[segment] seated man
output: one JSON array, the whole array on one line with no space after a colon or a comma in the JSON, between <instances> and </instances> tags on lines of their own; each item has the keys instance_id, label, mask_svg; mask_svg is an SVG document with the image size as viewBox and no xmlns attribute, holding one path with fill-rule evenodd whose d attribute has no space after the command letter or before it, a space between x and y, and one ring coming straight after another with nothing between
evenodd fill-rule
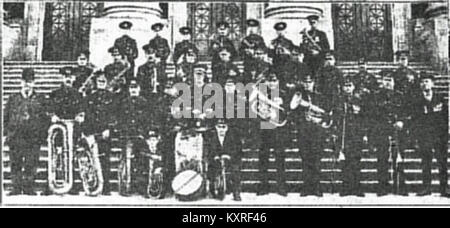
<instances>
[{"instance_id":1,"label":"seated man","mask_svg":"<svg viewBox=\"0 0 450 228\"><path fill-rule=\"evenodd\" d=\"M225 159L228 160L225 165L227 169L231 172L231 182L228 186L233 192L233 199L236 201L241 201L240 193L241 189L240 182L240 177L242 150L242 141L241 141L238 133L234 127L223 119L219 119L216 124L215 127L206 134L205 141L206 150L208 165L208 179L210 182L210 191L214 190L214 185L215 177L221 173L221 159ZM214 194L212 191L213 196L217 198Z\"/></svg>"}]
</instances>

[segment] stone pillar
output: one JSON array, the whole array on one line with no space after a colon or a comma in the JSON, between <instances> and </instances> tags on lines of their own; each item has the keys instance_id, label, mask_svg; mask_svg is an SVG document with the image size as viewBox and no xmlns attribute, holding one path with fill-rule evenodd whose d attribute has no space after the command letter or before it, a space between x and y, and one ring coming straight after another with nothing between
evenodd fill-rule
<instances>
[{"instance_id":1,"label":"stone pillar","mask_svg":"<svg viewBox=\"0 0 450 228\"><path fill-rule=\"evenodd\" d=\"M431 33L433 38L431 43L433 45L427 48L432 49L432 63L436 70L440 71L442 73L448 73L448 69L449 55L448 51L449 49L449 39L448 35L449 29L448 22L448 8L446 3L430 3L428 7L425 12L426 16L427 24L429 24Z\"/></svg>"},{"instance_id":2,"label":"stone pillar","mask_svg":"<svg viewBox=\"0 0 450 228\"><path fill-rule=\"evenodd\" d=\"M99 18L92 18L92 21L90 35L90 41L91 61L98 67L103 67L112 62L111 56L107 51L110 47L114 45L115 40L125 34L128 35L136 40L139 51L139 55L136 61L136 68L146 61L142 47L146 44L154 37L154 33L151 29L152 24L160 22L166 25L161 35L170 41L171 33L171 25L168 20L161 18L162 14L162 11L158 3L148 2L150 3L124 2L105 2L103 16ZM119 24L124 21L129 21L133 23L133 28L129 31L124 31L119 28Z\"/></svg>"},{"instance_id":3,"label":"stone pillar","mask_svg":"<svg viewBox=\"0 0 450 228\"><path fill-rule=\"evenodd\" d=\"M180 2L172 2L174 3L169 3L169 19L172 23L171 38L170 43L171 41L171 46L174 47L176 43L177 43L182 40L182 36L179 32L180 27L189 26L188 24L189 18L189 14L188 3ZM170 58L171 62L172 58Z\"/></svg>"},{"instance_id":4,"label":"stone pillar","mask_svg":"<svg viewBox=\"0 0 450 228\"><path fill-rule=\"evenodd\" d=\"M26 2L25 5L24 15L25 15L23 28L24 46L23 50L25 55L25 60L39 61L42 60L42 55L44 32L45 4L44 2Z\"/></svg>"},{"instance_id":5,"label":"stone pillar","mask_svg":"<svg viewBox=\"0 0 450 228\"><path fill-rule=\"evenodd\" d=\"M400 50L408 50L410 45L408 41L411 39L410 33L410 29L411 9L411 3L397 3L393 4L392 11L393 31L392 29L393 35L392 37L393 41L393 48L394 60L395 58L395 53Z\"/></svg>"},{"instance_id":6,"label":"stone pillar","mask_svg":"<svg viewBox=\"0 0 450 228\"><path fill-rule=\"evenodd\" d=\"M276 33L273 28L274 24L281 21L286 22L288 26L286 36L290 39L298 46L303 39L299 33L305 28L310 28L306 17L313 14L321 17L317 27L326 33L330 43L330 47L334 49L334 40L331 5L330 3L270 3L264 10L264 19L262 23L262 34L266 41L269 42L276 37Z\"/></svg>"},{"instance_id":7,"label":"stone pillar","mask_svg":"<svg viewBox=\"0 0 450 228\"><path fill-rule=\"evenodd\" d=\"M2 32L1 30L2 35L1 39L2 47L2 55L4 60L23 60L22 44L21 25L19 24L9 24L4 22L2 25Z\"/></svg>"},{"instance_id":8,"label":"stone pillar","mask_svg":"<svg viewBox=\"0 0 450 228\"><path fill-rule=\"evenodd\" d=\"M246 14L247 18L245 19L255 19L261 22L263 22L262 21L264 17L264 3L252 3L248 2L246 6ZM259 31L260 35L262 32L263 31Z\"/></svg>"}]
</instances>

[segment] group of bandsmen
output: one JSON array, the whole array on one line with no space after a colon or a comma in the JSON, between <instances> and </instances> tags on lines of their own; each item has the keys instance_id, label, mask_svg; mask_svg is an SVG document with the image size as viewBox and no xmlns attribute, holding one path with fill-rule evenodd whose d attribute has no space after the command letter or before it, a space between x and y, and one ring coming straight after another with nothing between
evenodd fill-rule
<instances>
[{"instance_id":1,"label":"group of bandsmen","mask_svg":"<svg viewBox=\"0 0 450 228\"><path fill-rule=\"evenodd\" d=\"M230 26L225 22L217 23L217 35L210 42L209 54L212 58L212 78L207 77L208 66L199 64L199 50L191 40L192 29L187 27L179 29L184 39L175 46L172 56L176 67L175 76L167 76L166 64L171 53L167 40L158 35L165 25L157 23L151 27L156 35L143 49L148 61L135 72L135 59L139 56L135 40L124 34L109 50L114 60L101 71L95 71L89 62L89 52L82 52L78 57L78 67L60 69L64 77L64 84L47 98L34 91L34 73L32 69L23 69L21 92L10 97L6 107L4 118L5 133L10 150L11 172L13 187L11 194L35 194L33 187L39 156L39 150L45 138L49 124L64 119L76 119L81 123L75 135L95 135L99 147L105 181L104 195L110 194L109 171L113 129L117 129L121 138L137 136L148 137L157 133L162 139L158 148L162 156L168 190L170 180L175 176L174 143L176 133L184 129L205 127L204 136L209 166L208 177L213 178L219 166L217 162L222 155L230 156L231 188L235 200L240 200L240 184L243 142L249 142L259 153L259 178L258 195L269 194L269 159L272 149L275 156L277 190L280 195L287 196L285 150L290 141L294 127L297 131L296 137L302 163L303 182L301 196L322 195L320 184L321 176L320 164L324 149L331 145L335 152L334 156L343 163L341 195L363 195L360 183L362 149L368 147L377 157L378 195L382 196L391 193L405 195L409 191L403 180L394 181L394 188L389 182L392 178L390 161L395 164L405 158L404 150L415 146L422 159L423 190L418 194L422 196L431 194L431 172L433 154L437 159L439 167L440 193L447 197L447 178L448 108L442 95L435 92L433 75L415 72L408 67L408 51L401 51L396 54L400 65L395 71L383 70L378 77L368 72L366 61L361 58L359 73L344 75L336 65L336 60L325 33L316 28L319 17L314 15L308 17L310 28L302 31L300 45L296 45L284 35L287 25L284 21L274 25L278 37L267 44L258 33L261 24L255 20L247 20L248 35L237 49L228 37ZM256 112L261 112L256 119L218 118L204 121L204 110L193 110L195 119L174 119L172 102L180 95L173 85L183 81L193 87L204 88L209 82L218 83L223 86L225 93L237 93L235 84L256 82L267 85L269 89L265 95L261 92L277 111L289 124L272 121L272 116L259 104ZM250 112L249 95L235 96L248 104L245 113ZM129 21L119 24L125 32L133 27ZM144 144L136 143L135 150L140 152L148 150ZM245 65L242 73L235 63L239 58ZM270 128L259 128L262 121L275 125ZM278 96L272 97L270 90L279 90Z\"/></svg>"}]
</instances>

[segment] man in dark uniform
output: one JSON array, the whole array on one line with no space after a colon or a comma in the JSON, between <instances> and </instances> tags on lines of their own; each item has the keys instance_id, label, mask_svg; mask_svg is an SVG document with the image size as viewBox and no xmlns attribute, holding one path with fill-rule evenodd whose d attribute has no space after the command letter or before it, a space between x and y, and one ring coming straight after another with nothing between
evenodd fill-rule
<instances>
[{"instance_id":1,"label":"man in dark uniform","mask_svg":"<svg viewBox=\"0 0 450 228\"><path fill-rule=\"evenodd\" d=\"M100 161L104 179L103 195L110 195L110 167L111 141L111 125L115 123L117 110L116 107L115 94L107 90L107 80L103 72L99 71L94 74L96 74L96 90L91 94L84 98L83 103L83 110L85 113L85 120L82 126L83 133L88 137L94 137L98 145Z\"/></svg>"},{"instance_id":2,"label":"man in dark uniform","mask_svg":"<svg viewBox=\"0 0 450 228\"><path fill-rule=\"evenodd\" d=\"M259 163L259 168L261 184L258 189L257 195L264 195L269 193L269 177L268 173L269 165L270 150L273 149L275 154L277 174L276 177L278 194L282 196L287 196L285 165L286 131L287 129L283 120L282 119L282 112L275 107L272 107L265 102L260 100L263 97L258 97L259 100L251 101L250 107L254 102L258 102L256 108L258 110L251 110L259 113L258 118L260 119L261 123L259 131L260 142ZM267 87L267 94L263 94L274 103L286 110L287 108L287 98L285 95L284 91L279 90L280 81L279 81L275 72L269 72L264 82Z\"/></svg>"},{"instance_id":3,"label":"man in dark uniform","mask_svg":"<svg viewBox=\"0 0 450 228\"><path fill-rule=\"evenodd\" d=\"M340 90L339 86L342 82L343 78L343 74L340 69L336 67L336 60L333 51L328 51L325 55L325 62L323 67L318 71L317 76L317 92L318 92L326 96L330 99L336 98L340 94Z\"/></svg>"},{"instance_id":4,"label":"man in dark uniform","mask_svg":"<svg viewBox=\"0 0 450 228\"><path fill-rule=\"evenodd\" d=\"M220 61L216 63L215 67L212 70L212 82L214 83L218 83L223 86L225 82L228 77L232 77L236 78L236 81L242 82L241 75L239 70L237 66L232 62L231 57L231 52L232 51L225 47L220 49L219 49L218 53L220 57Z\"/></svg>"},{"instance_id":5,"label":"man in dark uniform","mask_svg":"<svg viewBox=\"0 0 450 228\"><path fill-rule=\"evenodd\" d=\"M116 93L127 93L127 86L128 80L133 79L129 77L128 70L131 66L129 62L127 61L125 56L119 47L115 46L110 48L109 47L108 51L111 55L113 59L113 63L109 64L110 65L105 66L104 72L108 82L107 89L108 89Z\"/></svg>"},{"instance_id":6,"label":"man in dark uniform","mask_svg":"<svg viewBox=\"0 0 450 228\"><path fill-rule=\"evenodd\" d=\"M160 62L162 69L164 73L166 69L166 63L168 58L170 54L170 48L169 43L166 38L161 37L160 32L164 29L164 25L161 23L154 23L151 28L155 33L155 37L149 41L149 45L155 49L156 51L156 57L160 58Z\"/></svg>"},{"instance_id":7,"label":"man in dark uniform","mask_svg":"<svg viewBox=\"0 0 450 228\"><path fill-rule=\"evenodd\" d=\"M179 31L182 36L183 37L181 42L177 43L175 46L173 57L173 62L177 65L178 65L183 62L184 56L185 55L190 52L193 51L193 52L197 57L199 52L199 51L195 44L191 41L192 37L192 29L189 27L181 27Z\"/></svg>"},{"instance_id":8,"label":"man in dark uniform","mask_svg":"<svg viewBox=\"0 0 450 228\"><path fill-rule=\"evenodd\" d=\"M75 76L72 67L65 67L60 70L60 74L64 75L64 81L61 87L50 94L49 98L47 111L51 118L52 123L56 123L62 120L76 120L82 113L82 96L75 87L73 89L73 84L75 80ZM78 123L74 124L73 142L77 142L77 140L80 136L80 131ZM62 147L63 141L63 137L58 137L56 140L56 147ZM69 193L75 195L77 195L81 189L73 187Z\"/></svg>"},{"instance_id":9,"label":"man in dark uniform","mask_svg":"<svg viewBox=\"0 0 450 228\"><path fill-rule=\"evenodd\" d=\"M363 96L370 96L377 92L380 88L380 86L377 77L373 74L368 72L367 69L367 63L364 58L360 58L358 62L359 68L359 72L354 76L356 81L355 84L359 91L355 91L358 93L362 95Z\"/></svg>"},{"instance_id":10,"label":"man in dark uniform","mask_svg":"<svg viewBox=\"0 0 450 228\"><path fill-rule=\"evenodd\" d=\"M120 22L119 26L124 32L125 34L121 37L116 40L114 44L119 50L119 52L123 54L127 61L129 62L130 66L129 70L127 71L126 76L127 81L131 80L134 76L135 62L138 56L138 50L136 40L132 38L127 34L131 29L133 25L130 21L125 21L121 23ZM127 84L128 86L128 81Z\"/></svg>"},{"instance_id":11,"label":"man in dark uniform","mask_svg":"<svg viewBox=\"0 0 450 228\"><path fill-rule=\"evenodd\" d=\"M262 36L258 35L260 25L259 21L250 18L247 22L247 30L248 36L245 37L241 43L239 51L240 55L244 62L244 78L250 78L251 72L250 72L253 66L257 61L255 54L257 48L265 48L266 45Z\"/></svg>"},{"instance_id":12,"label":"man in dark uniform","mask_svg":"<svg viewBox=\"0 0 450 228\"><path fill-rule=\"evenodd\" d=\"M167 81L167 76L164 70L163 63L158 56L156 47L148 44L143 46L147 59L146 63L138 68L137 81L141 88L143 96L148 98L152 93L158 93L159 88L163 88L165 81Z\"/></svg>"},{"instance_id":13,"label":"man in dark uniform","mask_svg":"<svg viewBox=\"0 0 450 228\"><path fill-rule=\"evenodd\" d=\"M36 93L34 89L34 71L30 68L25 68L22 73L21 88L20 93L11 95L6 106L4 114L4 121L6 141L5 144L10 147L11 174L13 189L8 195L18 195L23 193L27 195L36 195L34 188L34 182L39 161L40 147L45 142L48 126L48 122L45 111L45 102L44 98Z\"/></svg>"},{"instance_id":14,"label":"man in dark uniform","mask_svg":"<svg viewBox=\"0 0 450 228\"><path fill-rule=\"evenodd\" d=\"M146 188L141 188L146 185L146 178L143 174L148 171L148 159L144 156L148 151L144 138L147 136L149 125L149 120L153 118L151 117L148 108L148 101L140 95L140 88L135 79L130 82L129 94L118 102L121 108L118 111L117 117L118 123L117 128L119 131L121 136L124 140L123 144L124 146L123 153L128 149L131 149L131 153L134 158L132 164L132 180L133 190L145 196ZM129 194L130 192L123 194Z\"/></svg>"},{"instance_id":15,"label":"man in dark uniform","mask_svg":"<svg viewBox=\"0 0 450 228\"><path fill-rule=\"evenodd\" d=\"M292 52L292 55L290 60L287 65L286 69L287 69L285 77L286 79L286 83L287 84L283 85L286 91L291 95L288 96L293 96L293 92L295 91L301 80L305 75L310 74L310 70L308 66L303 62L304 58L304 50L302 50L302 48L295 46Z\"/></svg>"},{"instance_id":16,"label":"man in dark uniform","mask_svg":"<svg viewBox=\"0 0 450 228\"><path fill-rule=\"evenodd\" d=\"M400 180L398 186L394 186L394 190L389 190L390 186L389 185L390 176L389 171L390 167L389 162L390 153L394 163L399 163L401 159L403 151L399 150L400 154L397 153L395 149L399 149L398 140L398 132L401 131L405 114L404 109L403 95L397 91L394 90L395 82L391 71L384 71L382 74L382 87L374 96L370 103L368 122L370 124L368 136L377 152L378 166L378 179L379 183L378 188L378 196L384 196L391 192L397 193L402 195L406 194L404 181ZM391 143L393 138L396 142L395 144ZM397 187L399 191L396 191Z\"/></svg>"},{"instance_id":17,"label":"man in dark uniform","mask_svg":"<svg viewBox=\"0 0 450 228\"><path fill-rule=\"evenodd\" d=\"M400 92L410 97L411 100L417 100L414 98L418 96L417 92L420 91L419 75L413 70L409 66L409 51L398 51L396 54L398 59L399 65L398 69L395 71L393 76L395 81L395 90Z\"/></svg>"},{"instance_id":18,"label":"man in dark uniform","mask_svg":"<svg viewBox=\"0 0 450 228\"><path fill-rule=\"evenodd\" d=\"M180 63L178 63L176 71L176 77L180 82L184 82L189 84L192 85L193 81L193 70L194 66L198 63L198 60L196 50L191 48L187 48L182 56L181 55L182 59L180 57Z\"/></svg>"},{"instance_id":19,"label":"man in dark uniform","mask_svg":"<svg viewBox=\"0 0 450 228\"><path fill-rule=\"evenodd\" d=\"M301 153L303 169L303 188L301 192L301 196L310 196L308 195L322 196L322 191L320 187L321 174L320 169L320 162L325 140L327 133L326 129L330 127L330 123L332 110L332 105L329 99L323 95L315 91L315 82L311 74L307 74L301 79L302 83L302 87L301 91L297 92L291 100L290 107L294 114L297 121L295 122L298 132L298 147Z\"/></svg>"},{"instance_id":20,"label":"man in dark uniform","mask_svg":"<svg viewBox=\"0 0 450 228\"><path fill-rule=\"evenodd\" d=\"M356 92L356 78L353 76L346 76L343 83L341 86L342 94L334 105L335 112L333 117L336 128L335 127L336 138L338 143L336 147L335 156L343 156L343 179L344 181L342 190L340 194L342 196L356 195L357 196L364 196L361 190L360 179L361 181L361 163L364 127L365 122L365 116L367 113L367 109L365 105L368 102L363 102L362 98Z\"/></svg>"},{"instance_id":21,"label":"man in dark uniform","mask_svg":"<svg viewBox=\"0 0 450 228\"><path fill-rule=\"evenodd\" d=\"M291 58L292 52L295 46L292 41L285 37L285 31L287 27L287 24L283 22L279 22L274 25L274 29L276 30L277 34L277 38L271 41L271 44L269 48L269 57L272 58L273 67L276 72L280 82L280 85L284 85L286 81L287 68L287 64Z\"/></svg>"},{"instance_id":22,"label":"man in dark uniform","mask_svg":"<svg viewBox=\"0 0 450 228\"><path fill-rule=\"evenodd\" d=\"M73 84L73 88L75 88L78 92L92 74L94 70L95 66L89 62L90 54L91 53L87 50L84 51L80 52L80 53L77 58L77 66L74 68L72 73L74 74L76 78L74 83ZM88 84L86 84L87 88L84 89L86 89L86 93L90 93L90 92L93 88L93 84L94 84L92 80L90 80Z\"/></svg>"},{"instance_id":23,"label":"man in dark uniform","mask_svg":"<svg viewBox=\"0 0 450 228\"><path fill-rule=\"evenodd\" d=\"M220 175L221 169L220 170L221 164L220 163L221 159L225 159L229 160L225 164L225 168L231 173L230 176L231 182L225 183L229 189L233 192L233 199L236 201L241 201L240 191L241 193L241 173L240 173L242 161L242 142L238 131L236 130L234 125L229 123L231 121L220 118L217 121L214 128L205 134L205 148L208 164L208 178L210 182L210 190L214 189L215 176ZM210 192L214 195L214 192Z\"/></svg>"},{"instance_id":24,"label":"man in dark uniform","mask_svg":"<svg viewBox=\"0 0 450 228\"><path fill-rule=\"evenodd\" d=\"M211 42L211 47L210 45L209 52L210 56L212 56L212 70L213 68L213 71L217 64L220 60L219 51L223 49L224 48L228 49L230 52L230 57L231 61L235 61L238 56L238 53L232 41L228 38L230 25L226 22L220 22L216 24L217 28L217 33L215 37Z\"/></svg>"},{"instance_id":25,"label":"man in dark uniform","mask_svg":"<svg viewBox=\"0 0 450 228\"><path fill-rule=\"evenodd\" d=\"M439 169L440 191L442 197L450 197L447 191L448 185L447 160L448 154L448 150L447 146L448 142L448 104L443 95L433 91L434 85L434 79L433 75L423 73L420 79L421 95L413 105L412 121L413 129L417 137L419 145L419 150L422 160L423 190L417 195L422 196L431 195L431 188L432 174L431 170L432 166L433 150L436 157Z\"/></svg>"},{"instance_id":26,"label":"man in dark uniform","mask_svg":"<svg viewBox=\"0 0 450 228\"><path fill-rule=\"evenodd\" d=\"M320 16L315 15L311 15L307 17L307 18L310 25L311 29L307 31L305 29L301 32L303 41L301 45L306 51L305 58L305 62L310 68L312 72L313 76L314 76L322 65L324 61L325 53L330 50L330 45L326 33L317 29L316 27Z\"/></svg>"},{"instance_id":27,"label":"man in dark uniform","mask_svg":"<svg viewBox=\"0 0 450 228\"><path fill-rule=\"evenodd\" d=\"M271 65L267 60L267 51L268 51L267 47L263 46L256 47L254 59L255 57L253 64L249 66L248 72L249 70L249 74L244 74L243 81L246 84L252 82L256 82L257 79L262 77L263 76L268 72L271 67Z\"/></svg>"}]
</instances>

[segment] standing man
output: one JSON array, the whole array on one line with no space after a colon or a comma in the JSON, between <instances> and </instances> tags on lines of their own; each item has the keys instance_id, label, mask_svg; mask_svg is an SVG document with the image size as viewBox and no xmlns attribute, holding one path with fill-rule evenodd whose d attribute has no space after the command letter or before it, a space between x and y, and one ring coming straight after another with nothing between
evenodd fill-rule
<instances>
[{"instance_id":1,"label":"standing man","mask_svg":"<svg viewBox=\"0 0 450 228\"><path fill-rule=\"evenodd\" d=\"M309 65L309 66L312 71L313 77L315 77L315 75L319 69L323 64L325 53L330 50L330 45L326 33L317 29L317 24L320 16L315 15L311 15L307 17L307 19L311 28L307 32L305 28L301 33L303 35L302 39L303 41L301 45L306 50L305 59L305 63Z\"/></svg>"},{"instance_id":2,"label":"standing man","mask_svg":"<svg viewBox=\"0 0 450 228\"><path fill-rule=\"evenodd\" d=\"M129 33L133 25L130 21L125 21L121 23L120 22L119 27L124 31L124 35L116 40L114 44L119 50L120 53L122 53L130 65L128 70L126 74L126 78L128 82L130 80L135 77L134 76L135 68L135 61L137 58L139 53L138 52L137 44L135 39L131 38L128 33ZM130 85L127 82L126 86Z\"/></svg>"},{"instance_id":3,"label":"standing man","mask_svg":"<svg viewBox=\"0 0 450 228\"><path fill-rule=\"evenodd\" d=\"M4 122L6 139L6 143L10 148L11 173L13 189L9 194L10 196L22 194L31 195L36 195L34 188L34 182L39 161L40 147L45 142L48 127L48 123L45 112L44 98L36 93L34 89L34 85L35 77L34 70L30 68L25 68L22 73L20 93L12 95L6 105L4 116Z\"/></svg>"},{"instance_id":4,"label":"standing man","mask_svg":"<svg viewBox=\"0 0 450 228\"><path fill-rule=\"evenodd\" d=\"M417 92L419 92L420 88L419 75L413 70L409 66L409 51L399 51L396 53L398 62L399 62L399 66L393 75L395 82L395 90L401 92L406 96L410 96L408 97L412 100L407 101L410 102L418 96Z\"/></svg>"},{"instance_id":5,"label":"standing man","mask_svg":"<svg viewBox=\"0 0 450 228\"><path fill-rule=\"evenodd\" d=\"M141 88L143 96L147 98L153 93L157 93L160 87L163 88L164 84L167 80L167 76L164 70L162 61L158 56L156 47L152 45L148 44L143 46L143 50L145 51L147 62L143 65L138 68L137 81Z\"/></svg>"},{"instance_id":6,"label":"standing man","mask_svg":"<svg viewBox=\"0 0 450 228\"><path fill-rule=\"evenodd\" d=\"M287 196L285 165L285 150L287 142L286 137L287 131L286 123L281 123L282 116L282 111L268 104L265 101L258 100L254 101L251 101L251 106L256 102L256 110L251 110L257 113L261 123L259 131L260 141L259 163L259 167L261 184L258 189L257 195L265 195L269 193L269 177L268 173L269 165L270 150L273 149L276 161L276 165L277 173L276 177L278 194L282 196ZM266 78L266 85L267 94L262 95L270 99L272 103L277 105L285 110L287 109L287 102L284 91L279 90L280 82L274 72L270 72ZM262 97L258 97L258 99L262 99Z\"/></svg>"},{"instance_id":7,"label":"standing man","mask_svg":"<svg viewBox=\"0 0 450 228\"><path fill-rule=\"evenodd\" d=\"M377 196L384 196L391 192L406 195L404 181L400 181L393 189L390 189L389 181L390 179L389 169L390 169L389 157L392 158L393 163L398 164L403 152L398 148L402 148L398 143L398 132L402 130L404 114L404 106L403 95L397 91L394 91L395 83L392 72L386 71L382 73L382 88L375 94L373 99L370 103L369 118L370 123L368 137L372 142L377 151L378 167L378 179L379 183ZM395 145L391 142L395 140ZM400 151L400 155L396 152ZM397 187L400 191L396 191Z\"/></svg>"},{"instance_id":8,"label":"standing man","mask_svg":"<svg viewBox=\"0 0 450 228\"><path fill-rule=\"evenodd\" d=\"M334 99L341 93L339 85L342 84L343 78L343 74L340 69L336 67L336 61L335 56L333 51L328 51L325 55L325 61L324 65L317 73L317 92L323 94L330 99Z\"/></svg>"},{"instance_id":9,"label":"standing man","mask_svg":"<svg viewBox=\"0 0 450 228\"><path fill-rule=\"evenodd\" d=\"M241 172L240 174L242 163L242 141L239 134L234 125L229 123L230 120L226 121L225 119L219 119L212 130L205 133L205 146L208 162L208 178L210 182L210 191L214 190L214 185L215 179L221 172L220 166L221 168L220 159L228 159L224 168L231 173L230 176L231 181L226 183L227 189L231 189L233 196L233 200L237 201L241 201L240 191L241 193ZM215 198L214 192L211 192Z\"/></svg>"},{"instance_id":10,"label":"standing man","mask_svg":"<svg viewBox=\"0 0 450 228\"><path fill-rule=\"evenodd\" d=\"M160 58L160 62L162 69L164 73L166 69L166 63L168 58L170 54L170 49L169 42L164 38L160 35L160 33L164 28L164 24L160 23L154 23L151 28L154 33L155 31L155 37L149 41L149 45L155 49L156 51L156 57Z\"/></svg>"},{"instance_id":11,"label":"standing man","mask_svg":"<svg viewBox=\"0 0 450 228\"><path fill-rule=\"evenodd\" d=\"M359 80L355 84L359 91L356 91L359 93L363 96L370 96L377 92L380 88L380 86L378 82L378 80L374 74L368 72L367 69L367 63L364 58L360 58L358 62L359 68L359 72L354 76L355 80Z\"/></svg>"},{"instance_id":12,"label":"standing man","mask_svg":"<svg viewBox=\"0 0 450 228\"><path fill-rule=\"evenodd\" d=\"M92 74L94 70L95 66L89 62L90 54L91 53L87 50L81 52L80 53L77 58L77 66L74 68L72 73L74 74L76 78L74 83L73 84L73 88L75 88L78 92L82 86L86 87L84 92L86 93L90 93L90 92L93 88L94 84L93 80L88 80L88 79Z\"/></svg>"},{"instance_id":13,"label":"standing man","mask_svg":"<svg viewBox=\"0 0 450 228\"><path fill-rule=\"evenodd\" d=\"M288 63L291 58L292 52L295 46L292 41L285 37L285 31L287 27L287 24L283 22L279 22L274 25L274 29L276 30L277 34L277 38L271 41L271 44L269 48L269 57L272 58L273 67L277 75L280 82L280 85L284 85L286 81L287 67Z\"/></svg>"},{"instance_id":14,"label":"standing man","mask_svg":"<svg viewBox=\"0 0 450 228\"><path fill-rule=\"evenodd\" d=\"M315 91L315 83L310 73L308 74L302 79L302 90L296 93L292 99L290 105L290 107L293 111L297 121L295 123L299 133L298 138L298 147L301 152L303 168L303 189L300 196L308 196L312 195L317 196L322 196L323 194L320 188L320 182L321 176L320 167L321 153L324 149L324 144L327 134L327 130L330 126L332 107L330 100L321 94Z\"/></svg>"},{"instance_id":15,"label":"standing man","mask_svg":"<svg viewBox=\"0 0 450 228\"><path fill-rule=\"evenodd\" d=\"M244 78L251 78L251 70L253 66L257 61L255 54L257 48L266 48L265 42L262 36L258 35L258 33L260 26L260 22L250 18L247 22L247 30L248 36L245 37L241 43L239 51L240 55L244 62Z\"/></svg>"},{"instance_id":16,"label":"standing man","mask_svg":"<svg viewBox=\"0 0 450 228\"><path fill-rule=\"evenodd\" d=\"M96 90L88 96L84 98L83 105L83 110L86 114L84 123L82 126L83 133L88 137L94 137L98 145L100 161L104 179L103 195L110 195L110 175L111 139L111 125L115 123L117 110L115 106L115 94L107 90L107 81L104 72L99 71L95 73L96 75Z\"/></svg>"},{"instance_id":17,"label":"standing man","mask_svg":"<svg viewBox=\"0 0 450 228\"><path fill-rule=\"evenodd\" d=\"M104 70L105 76L107 80L107 89L108 89L116 93L127 93L127 84L129 80L129 70L131 66L126 57L118 46L114 46L110 48L109 47L108 51L111 55L113 59L113 63L106 66Z\"/></svg>"},{"instance_id":18,"label":"standing man","mask_svg":"<svg viewBox=\"0 0 450 228\"><path fill-rule=\"evenodd\" d=\"M366 107L364 105L368 102L363 102L359 94L355 93L356 89L356 79L352 76L346 76L342 85L342 94L334 105L334 117L336 126L337 144L335 147L335 156L344 155L343 168L343 189L340 195L343 196L348 196L352 195L361 197L364 196L361 190L360 180L361 180L361 161L363 145L363 137L366 111Z\"/></svg>"},{"instance_id":19,"label":"standing man","mask_svg":"<svg viewBox=\"0 0 450 228\"><path fill-rule=\"evenodd\" d=\"M182 36L182 41L176 44L175 47L173 57L173 62L177 65L178 65L182 63L184 59L186 54L191 51L197 56L198 56L199 51L195 44L191 41L192 37L192 29L189 27L183 27L181 28L180 28L179 32Z\"/></svg>"},{"instance_id":20,"label":"standing man","mask_svg":"<svg viewBox=\"0 0 450 228\"><path fill-rule=\"evenodd\" d=\"M230 59L231 61L235 61L238 56L238 53L232 41L228 38L230 25L226 22L220 22L216 24L217 28L217 34L216 34L214 39L211 41L211 45L209 49L209 53L212 58L212 70L215 70L214 69L220 61L219 51L225 48L230 51Z\"/></svg>"},{"instance_id":21,"label":"standing man","mask_svg":"<svg viewBox=\"0 0 450 228\"><path fill-rule=\"evenodd\" d=\"M420 79L421 95L416 101L413 106L412 122L413 126L413 130L417 136L420 154L422 158L423 180L423 190L417 195L422 196L431 195L431 184L432 178L431 171L433 154L433 150L436 157L439 169L440 191L442 197L450 197L447 192L448 184L447 162L448 152L447 146L448 142L448 106L444 96L433 91L434 85L434 76L425 73L422 74Z\"/></svg>"},{"instance_id":22,"label":"standing man","mask_svg":"<svg viewBox=\"0 0 450 228\"><path fill-rule=\"evenodd\" d=\"M177 66L176 71L176 77L179 81L187 83L191 85L192 85L193 79L193 70L194 66L198 63L198 53L195 49L191 48L187 48L184 53L180 58L180 61Z\"/></svg>"}]
</instances>

